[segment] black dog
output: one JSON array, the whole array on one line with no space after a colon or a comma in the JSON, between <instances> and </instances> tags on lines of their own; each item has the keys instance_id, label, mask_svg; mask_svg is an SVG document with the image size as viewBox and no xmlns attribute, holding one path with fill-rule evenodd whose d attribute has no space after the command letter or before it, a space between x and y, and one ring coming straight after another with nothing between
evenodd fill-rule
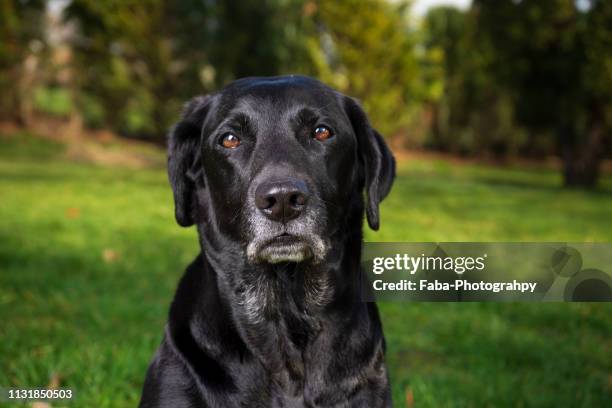
<instances>
[{"instance_id":1,"label":"black dog","mask_svg":"<svg viewBox=\"0 0 612 408\"><path fill-rule=\"evenodd\" d=\"M390 389L384 359L384 340L376 304L361 301L360 262L364 206L370 228L379 229L379 203L389 192L395 174L395 162L382 137L370 126L364 112L355 101L314 80L303 76L251 78L236 81L216 93L191 100L169 137L169 176L174 194L177 221L182 227L197 224L202 252L188 268L178 287L171 309L164 339L148 370L140 407L387 407L391 405Z\"/></svg>"}]
</instances>

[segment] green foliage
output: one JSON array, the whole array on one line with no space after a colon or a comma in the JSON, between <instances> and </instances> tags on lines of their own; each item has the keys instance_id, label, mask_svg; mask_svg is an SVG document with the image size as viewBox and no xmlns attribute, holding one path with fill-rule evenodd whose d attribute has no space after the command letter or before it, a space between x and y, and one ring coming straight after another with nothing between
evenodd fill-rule
<instances>
[{"instance_id":1,"label":"green foliage","mask_svg":"<svg viewBox=\"0 0 612 408\"><path fill-rule=\"evenodd\" d=\"M491 69L494 76L513 101L517 120L533 132L550 132L554 134L565 162L564 178L566 184L591 186L596 183L599 171L598 167L604 152L607 137L612 130L604 116L610 111L612 99L612 71L608 70L612 55L612 7L608 1L592 1L587 10L579 10L573 0L559 0L544 2L527 2L479 0L474 3L473 10L477 32L488 39L494 47Z\"/></svg>"},{"instance_id":2,"label":"green foliage","mask_svg":"<svg viewBox=\"0 0 612 408\"><path fill-rule=\"evenodd\" d=\"M73 46L78 75L76 79L82 93L99 101L102 105L106 125L128 134L139 134L153 131L161 135L179 110L181 103L181 86L193 85L193 81L181 77L188 65L182 66L187 61L177 61L180 44L175 47L168 33L181 19L177 14L181 6L174 8L167 2L154 0L146 1L116 1L103 2L84 0L72 1L66 11L66 19L78 23L79 30ZM150 106L153 99L156 103Z\"/></svg>"},{"instance_id":3,"label":"green foliage","mask_svg":"<svg viewBox=\"0 0 612 408\"><path fill-rule=\"evenodd\" d=\"M96 97L103 104L107 124L127 134L140 133L161 135L177 116L183 101L197 94L212 90L238 77L290 73L304 73L314 75L346 92L362 99L374 122L384 133L393 134L407 127L414 102L412 96L416 66L412 50L413 46L402 18L403 8L378 0L369 0L366 4L353 2L269 1L172 2L163 0L108 2L88 0L74 0L67 9L66 18L79 23L78 35L73 45L77 61L80 87L83 93Z\"/></svg>"},{"instance_id":4,"label":"green foliage","mask_svg":"<svg viewBox=\"0 0 612 408\"><path fill-rule=\"evenodd\" d=\"M491 67L491 63L495 50L485 37L480 36L476 30L474 15L452 7L443 6L430 9L423 22L422 35L423 54L421 60L423 82L429 91L424 95L428 103L427 108L431 114L431 137L428 141L429 147L464 154L492 154L496 156L511 156L528 153L532 147L526 134L515 122L513 105L506 92L498 84Z\"/></svg>"},{"instance_id":5,"label":"green foliage","mask_svg":"<svg viewBox=\"0 0 612 408\"><path fill-rule=\"evenodd\" d=\"M531 126L546 127L556 124L559 116L573 115L574 107L570 100L575 99L577 103L584 103L581 93L583 89L581 82L584 65L584 55L581 45L580 32L583 18L571 0L559 0L544 2L524 2L516 3L509 0L503 1L476 1L475 8L480 35L487 36L497 49L493 61L495 78L508 84L508 89L523 100L517 105L519 117L522 121ZM505 25L497 24L504 19Z\"/></svg>"},{"instance_id":6,"label":"green foliage","mask_svg":"<svg viewBox=\"0 0 612 408\"><path fill-rule=\"evenodd\" d=\"M213 66L216 74L215 82L217 86L221 86L235 79L250 76L262 76L279 75L284 71L296 67L299 62L303 62L305 50L300 45L304 35L297 26L300 22L300 7L303 2L292 0L287 1L277 0L254 1L226 0L217 2L209 14L209 21L215 26L211 31L209 63Z\"/></svg>"},{"instance_id":7,"label":"green foliage","mask_svg":"<svg viewBox=\"0 0 612 408\"><path fill-rule=\"evenodd\" d=\"M64 161L58 154L45 153L45 161L31 155L33 147L47 144L42 140L14 144L0 137L0 306L2 345L0 353L0 385L20 387L45 386L54 372L60 375L62 388L72 388L76 396L70 407L136 407L148 362L160 341L172 293L186 265L198 251L195 230L179 228L174 222L172 197L164 168L135 170L118 167L98 167ZM405 407L406 395L412 394L415 406L605 406L609 396L611 304L464 304L380 303L387 341L387 356L396 407ZM612 179L605 180L606 188L597 192L567 191L558 188L559 175L549 171L504 169L452 164L447 162L416 159L400 166L396 185L383 204L381 231L367 231L367 239L382 241L532 240L612 241Z\"/></svg>"},{"instance_id":8,"label":"green foliage","mask_svg":"<svg viewBox=\"0 0 612 408\"><path fill-rule=\"evenodd\" d=\"M612 26L612 3L600 0L594 2L592 11L588 15L585 24L588 32L586 36L586 44L585 57L586 61L585 74L585 86L592 97L608 105L609 110L612 97L612 92L610 92L612 85L612 35L610 27ZM610 121L610 115L606 115L608 121ZM611 126L609 122L606 125Z\"/></svg>"},{"instance_id":9,"label":"green foliage","mask_svg":"<svg viewBox=\"0 0 612 408\"><path fill-rule=\"evenodd\" d=\"M42 37L40 20L41 16L41 10L44 4L39 0L22 1L18 0L7 0L0 3L0 66L4 69L15 65L22 62L24 55L27 53L30 41L34 39L39 39Z\"/></svg>"},{"instance_id":10,"label":"green foliage","mask_svg":"<svg viewBox=\"0 0 612 408\"><path fill-rule=\"evenodd\" d=\"M83 117L84 122L87 127L96 129L104 126L105 113L103 105L98 99L88 94L81 93L77 97L76 103L79 107L80 113Z\"/></svg>"},{"instance_id":11,"label":"green foliage","mask_svg":"<svg viewBox=\"0 0 612 408\"><path fill-rule=\"evenodd\" d=\"M34 107L42 112L61 117L67 117L74 109L71 97L69 91L64 88L39 87L34 93Z\"/></svg>"},{"instance_id":12,"label":"green foliage","mask_svg":"<svg viewBox=\"0 0 612 408\"><path fill-rule=\"evenodd\" d=\"M102 2L91 0L74 0L66 10L66 20L78 23L78 35L73 43L81 92L99 101L104 107L105 124L125 134L149 135L160 139L178 115L182 105L188 98L210 91L236 78L244 76L279 74L283 66L292 60L301 61L294 49L301 37L297 36L286 43L292 20L283 17L283 11L296 7L297 2L273 1L230 1L212 2L194 1L178 2L163 0Z\"/></svg>"},{"instance_id":13,"label":"green foliage","mask_svg":"<svg viewBox=\"0 0 612 408\"><path fill-rule=\"evenodd\" d=\"M16 119L22 122L26 121L24 109L26 94L22 83L27 73L24 66L24 62L27 56L39 54L44 45L43 26L42 21L44 6L43 0L2 0L0 4L0 90L0 119Z\"/></svg>"},{"instance_id":14,"label":"green foliage","mask_svg":"<svg viewBox=\"0 0 612 408\"><path fill-rule=\"evenodd\" d=\"M109 128L121 134L162 140L169 126L176 120L184 102L195 95L213 91L238 77L297 73L311 75L361 100L374 126L397 146L429 148L465 155L493 156L497 158L561 156L565 160L564 176L566 184L594 186L598 179L600 160L610 157L612 118L612 2L599 0L579 4L572 0L530 1L476 0L467 11L447 6L432 8L415 26L408 1L374 0L319 1L315 0L187 0L178 2L169 0L71 0L63 12L63 22L72 24L65 44L50 43L48 60L42 34L48 25L41 20L45 2L9 0L0 3L0 85L10 90L0 97L0 116L17 118L26 123L32 100L39 110L65 115L69 105L78 110L88 126ZM39 88L68 90L59 99L31 90ZM51 26L51 39L66 25ZM69 67L56 60L66 51Z\"/></svg>"},{"instance_id":15,"label":"green foliage","mask_svg":"<svg viewBox=\"0 0 612 408\"><path fill-rule=\"evenodd\" d=\"M375 127L387 136L394 136L408 127L414 114L414 92L417 67L413 49L414 45L403 18L406 6L401 2L397 5L378 0L366 1L319 2L317 12L314 17L318 29L317 34L319 42L311 47L316 64L315 72L321 79L348 94L361 99Z\"/></svg>"}]
</instances>

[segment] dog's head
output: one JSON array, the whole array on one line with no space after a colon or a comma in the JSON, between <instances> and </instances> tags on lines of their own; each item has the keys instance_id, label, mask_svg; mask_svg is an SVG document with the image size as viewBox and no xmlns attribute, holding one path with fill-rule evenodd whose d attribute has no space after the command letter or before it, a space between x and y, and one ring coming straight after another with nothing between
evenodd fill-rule
<instances>
[{"instance_id":1,"label":"dog's head","mask_svg":"<svg viewBox=\"0 0 612 408\"><path fill-rule=\"evenodd\" d=\"M365 114L356 101L335 91L313 79L300 76L241 79L212 94L195 98L187 104L182 119L171 131L169 137L169 176L174 193L176 218L182 227L200 223L204 230L220 237L219 247L225 242L238 243L249 263L318 262L323 260L330 248L329 237L342 232L351 211L364 211L363 194L365 190L367 219L372 230L379 227L379 204L389 191L394 177L395 162L382 137L371 127Z\"/></svg>"}]
</instances>

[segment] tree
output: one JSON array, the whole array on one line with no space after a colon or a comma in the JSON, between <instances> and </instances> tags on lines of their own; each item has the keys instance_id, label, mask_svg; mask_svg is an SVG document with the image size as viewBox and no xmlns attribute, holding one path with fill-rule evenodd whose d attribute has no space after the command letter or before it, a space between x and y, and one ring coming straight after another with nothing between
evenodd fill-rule
<instances>
[{"instance_id":1,"label":"tree","mask_svg":"<svg viewBox=\"0 0 612 408\"><path fill-rule=\"evenodd\" d=\"M72 43L76 76L74 80L79 84L80 94L75 97L82 99L92 98L103 106L105 116L104 125L124 133L151 134L160 137L177 115L187 93L196 94L201 92L202 87L198 75L203 63L205 46L198 46L208 38L206 19L208 9L205 3L197 1L173 2L162 0L113 0L101 2L94 0L73 0L65 12L66 20L76 24L76 31Z\"/></svg>"},{"instance_id":2,"label":"tree","mask_svg":"<svg viewBox=\"0 0 612 408\"><path fill-rule=\"evenodd\" d=\"M44 12L44 2L40 0L2 0L0 4L0 88L2 92L0 96L0 118L15 120L23 125L27 124L28 118L29 89L26 76L32 74L25 63L27 57L41 51L44 46L43 20Z\"/></svg>"},{"instance_id":3,"label":"tree","mask_svg":"<svg viewBox=\"0 0 612 408\"><path fill-rule=\"evenodd\" d=\"M274 75L292 67L294 62L303 62L304 58L291 50L302 38L290 38L287 34L299 21L299 13L287 15L286 11L300 8L297 0L281 1L227 0L215 1L187 0L178 2L169 0L72 0L66 11L66 19L76 23L77 28L73 43L81 97L91 96L103 104L106 115L105 125L126 134L145 134L161 139L170 125L176 118L182 103L190 97L211 91L238 77L258 75Z\"/></svg>"},{"instance_id":4,"label":"tree","mask_svg":"<svg viewBox=\"0 0 612 408\"><path fill-rule=\"evenodd\" d=\"M430 146L440 150L451 150L455 147L452 138L459 115L459 106L453 103L461 96L462 66L462 58L467 56L461 54L460 44L467 32L465 13L456 8L448 6L438 6L430 9L425 17L421 31L421 43L423 50L420 60L421 65L422 81L426 89L423 98L431 117L431 137Z\"/></svg>"},{"instance_id":5,"label":"tree","mask_svg":"<svg viewBox=\"0 0 612 408\"><path fill-rule=\"evenodd\" d=\"M516 123L511 96L505 87L499 85L495 75L493 62L497 51L489 39L479 34L474 13L447 6L432 7L425 16L420 32L422 49L419 54L422 74L421 81L429 91L424 94L425 105L431 119L431 133L427 146L440 150L472 155L493 155L499 158L528 153L530 144L525 130Z\"/></svg>"},{"instance_id":6,"label":"tree","mask_svg":"<svg viewBox=\"0 0 612 408\"><path fill-rule=\"evenodd\" d=\"M418 68L414 54L414 43L405 23L406 10L405 3L393 4L378 0L359 1L355 0L348 0L339 2L327 1L312 3L315 32L310 36L310 50L316 76L346 93L361 99L374 125L385 135L392 136L399 134L408 127L414 110Z\"/></svg>"},{"instance_id":7,"label":"tree","mask_svg":"<svg viewBox=\"0 0 612 408\"><path fill-rule=\"evenodd\" d=\"M209 59L216 72L216 86L222 86L235 79L250 76L270 76L303 69L309 70L309 62L306 58L306 50L302 45L305 39L301 26L303 22L300 16L302 1L290 0L225 0L216 2L212 12L214 27L211 31Z\"/></svg>"},{"instance_id":8,"label":"tree","mask_svg":"<svg viewBox=\"0 0 612 408\"><path fill-rule=\"evenodd\" d=\"M479 33L489 39L496 50L493 68L497 79L513 97L517 120L532 131L541 133L550 132L555 134L560 153L564 161L564 179L567 186L595 186L597 179L604 146L604 135L610 131L610 124L606 122L605 112L609 112L612 92L612 73L610 69L612 48L612 3L605 1L592 1L588 10L578 10L573 0L559 0L543 2L506 0L500 1L476 0L473 6Z\"/></svg>"}]
</instances>

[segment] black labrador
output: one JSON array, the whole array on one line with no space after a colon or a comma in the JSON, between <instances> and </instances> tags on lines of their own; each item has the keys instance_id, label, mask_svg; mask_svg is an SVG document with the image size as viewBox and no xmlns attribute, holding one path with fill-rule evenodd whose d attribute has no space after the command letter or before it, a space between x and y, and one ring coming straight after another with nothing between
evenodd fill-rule
<instances>
[{"instance_id":1,"label":"black labrador","mask_svg":"<svg viewBox=\"0 0 612 408\"><path fill-rule=\"evenodd\" d=\"M197 225L202 252L187 269L177 289L162 342L147 372L140 407L391 407L390 388L384 358L385 343L376 304L362 301L360 263L364 206L370 228L379 229L379 202L389 193L395 172L395 161L381 136L371 127L364 112L356 101L306 76L287 76L239 79L214 94L194 98L186 106L181 120L169 133L169 177L174 194L176 219L181 226Z\"/></svg>"}]
</instances>

